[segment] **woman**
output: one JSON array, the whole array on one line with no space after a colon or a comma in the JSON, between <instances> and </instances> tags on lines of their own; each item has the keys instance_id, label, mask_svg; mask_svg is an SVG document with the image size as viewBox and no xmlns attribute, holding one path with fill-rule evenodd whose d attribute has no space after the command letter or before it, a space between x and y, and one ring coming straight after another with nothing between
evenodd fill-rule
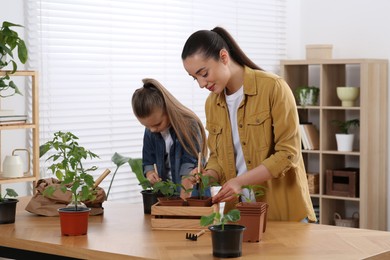
<instances>
[{"instance_id":1,"label":"woman","mask_svg":"<svg viewBox=\"0 0 390 260\"><path fill-rule=\"evenodd\" d=\"M260 184L266 186L266 195L260 199L265 201L269 204L268 219L273 220L301 221L307 218L311 221L316 221L315 215L309 193L305 170L301 152L298 116L294 98L290 89L286 82L276 75L264 71L250 60L227 31L219 27L210 30L203 30L195 32L187 39L182 52L182 59L184 67L190 76L196 80L201 88L205 88L211 92L206 101L205 107L207 120L206 127L209 133L208 144L210 155L204 174L211 175L221 183L222 187L218 194L213 197L213 202L228 202L225 207L225 212L233 207L237 201L237 194L242 193L242 186Z\"/></svg>"},{"instance_id":2,"label":"woman","mask_svg":"<svg viewBox=\"0 0 390 260\"><path fill-rule=\"evenodd\" d=\"M143 79L143 87L135 91L132 98L132 107L135 115L141 124L145 126L143 145L143 166L145 175L152 185L161 180L172 180L174 183L181 184L187 189L193 186L189 178L182 178L189 174L197 165L199 152L203 153L203 158L205 158L207 151L205 132L203 125L199 118L193 112L183 105L166 89L156 80L151 79ZM191 195L181 190L180 196L185 199ZM156 163L157 169L153 168Z\"/></svg>"}]
</instances>

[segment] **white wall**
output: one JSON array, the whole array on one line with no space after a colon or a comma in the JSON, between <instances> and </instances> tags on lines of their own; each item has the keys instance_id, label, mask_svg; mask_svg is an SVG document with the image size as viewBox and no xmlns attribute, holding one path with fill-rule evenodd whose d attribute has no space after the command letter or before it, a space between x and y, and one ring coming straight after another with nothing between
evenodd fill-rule
<instances>
[{"instance_id":1,"label":"white wall","mask_svg":"<svg viewBox=\"0 0 390 260\"><path fill-rule=\"evenodd\" d=\"M386 59L390 60L390 35L387 27L390 23L390 1L386 0L377 0L373 1L361 0L296 0L289 0L288 21L292 21L289 25L287 58L300 59L305 58L305 44L333 44L333 58L373 58ZM388 206L388 224L390 219L390 206ZM383 112L389 115L388 110Z\"/></svg>"}]
</instances>

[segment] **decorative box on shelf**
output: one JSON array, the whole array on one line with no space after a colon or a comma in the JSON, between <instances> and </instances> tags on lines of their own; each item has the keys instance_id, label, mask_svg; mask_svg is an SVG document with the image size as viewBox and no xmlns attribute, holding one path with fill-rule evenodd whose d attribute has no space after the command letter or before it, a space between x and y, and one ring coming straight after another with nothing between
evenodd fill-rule
<instances>
[{"instance_id":1,"label":"decorative box on shelf","mask_svg":"<svg viewBox=\"0 0 390 260\"><path fill-rule=\"evenodd\" d=\"M306 176L307 176L308 183L309 189L309 193L312 194L318 194L319 192L319 173L316 173L308 172Z\"/></svg>"},{"instance_id":2,"label":"decorative box on shelf","mask_svg":"<svg viewBox=\"0 0 390 260\"><path fill-rule=\"evenodd\" d=\"M195 230L204 229L205 227L200 226L200 220L201 216L206 216L219 211L218 203L208 207L186 206L162 206L157 203L151 207L151 223L152 229L159 230Z\"/></svg>"},{"instance_id":3,"label":"decorative box on shelf","mask_svg":"<svg viewBox=\"0 0 390 260\"><path fill-rule=\"evenodd\" d=\"M333 45L329 44L308 44L310 45L306 45L306 59L332 59L332 53Z\"/></svg>"},{"instance_id":4,"label":"decorative box on shelf","mask_svg":"<svg viewBox=\"0 0 390 260\"><path fill-rule=\"evenodd\" d=\"M349 197L359 197L359 168L345 168L341 169L326 170L326 194L329 195Z\"/></svg>"}]
</instances>

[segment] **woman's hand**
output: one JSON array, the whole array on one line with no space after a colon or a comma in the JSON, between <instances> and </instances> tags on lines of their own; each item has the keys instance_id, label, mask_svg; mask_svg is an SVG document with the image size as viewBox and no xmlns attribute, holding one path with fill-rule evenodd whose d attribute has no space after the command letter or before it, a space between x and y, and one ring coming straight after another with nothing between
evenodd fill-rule
<instances>
[{"instance_id":1,"label":"woman's hand","mask_svg":"<svg viewBox=\"0 0 390 260\"><path fill-rule=\"evenodd\" d=\"M213 195L212 201L213 203L226 202L231 201L237 198L237 194L240 194L242 191L242 186L240 182L239 182L237 178L232 178L234 179L231 179L223 185L218 193L214 196Z\"/></svg>"},{"instance_id":2,"label":"woman's hand","mask_svg":"<svg viewBox=\"0 0 390 260\"><path fill-rule=\"evenodd\" d=\"M161 180L161 179L155 171L150 171L146 173L146 177L153 186L156 182L162 181Z\"/></svg>"}]
</instances>

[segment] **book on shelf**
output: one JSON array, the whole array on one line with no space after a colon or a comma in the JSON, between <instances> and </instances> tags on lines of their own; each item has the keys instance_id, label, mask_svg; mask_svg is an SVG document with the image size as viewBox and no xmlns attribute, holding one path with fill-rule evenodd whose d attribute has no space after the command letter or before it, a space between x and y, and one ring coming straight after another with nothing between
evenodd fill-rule
<instances>
[{"instance_id":1,"label":"book on shelf","mask_svg":"<svg viewBox=\"0 0 390 260\"><path fill-rule=\"evenodd\" d=\"M309 150L309 144L308 139L305 132L304 125L305 124L300 124L299 127L301 136L301 140L302 144L304 150Z\"/></svg>"},{"instance_id":2,"label":"book on shelf","mask_svg":"<svg viewBox=\"0 0 390 260\"><path fill-rule=\"evenodd\" d=\"M309 145L309 150L318 150L319 148L319 132L314 124L305 124L304 127L305 133L307 137Z\"/></svg>"},{"instance_id":3,"label":"book on shelf","mask_svg":"<svg viewBox=\"0 0 390 260\"><path fill-rule=\"evenodd\" d=\"M307 123L301 123L299 127L300 127L301 136L303 147L306 150L318 150L319 148L319 133L316 127L316 126L309 122Z\"/></svg>"}]
</instances>

